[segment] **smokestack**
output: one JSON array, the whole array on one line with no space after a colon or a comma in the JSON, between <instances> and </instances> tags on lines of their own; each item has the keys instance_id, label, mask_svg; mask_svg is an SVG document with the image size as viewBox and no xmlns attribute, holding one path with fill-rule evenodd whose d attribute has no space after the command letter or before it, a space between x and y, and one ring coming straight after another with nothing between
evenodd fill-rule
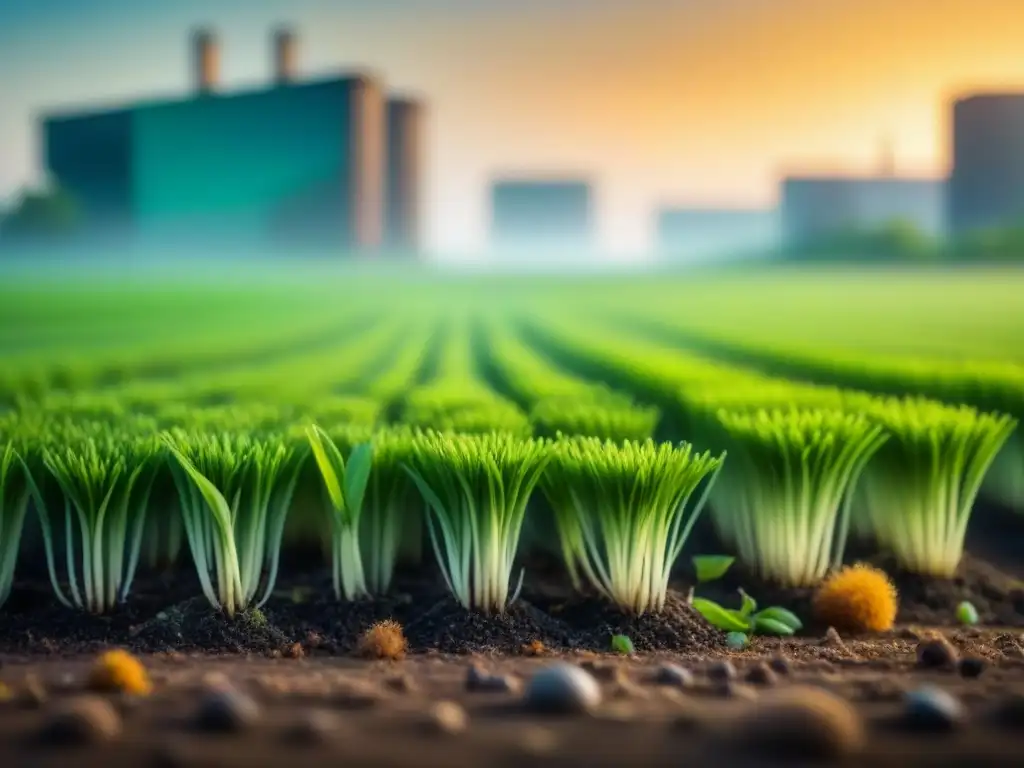
<instances>
[{"instance_id":1,"label":"smokestack","mask_svg":"<svg viewBox=\"0 0 1024 768\"><path fill-rule=\"evenodd\" d=\"M285 84L295 79L297 67L297 41L294 33L290 28L282 27L274 30L273 37L275 79L278 84Z\"/></svg>"},{"instance_id":2,"label":"smokestack","mask_svg":"<svg viewBox=\"0 0 1024 768\"><path fill-rule=\"evenodd\" d=\"M193 63L195 87L199 93L207 94L213 91L219 79L219 54L215 34L209 29L198 29L193 34Z\"/></svg>"}]
</instances>

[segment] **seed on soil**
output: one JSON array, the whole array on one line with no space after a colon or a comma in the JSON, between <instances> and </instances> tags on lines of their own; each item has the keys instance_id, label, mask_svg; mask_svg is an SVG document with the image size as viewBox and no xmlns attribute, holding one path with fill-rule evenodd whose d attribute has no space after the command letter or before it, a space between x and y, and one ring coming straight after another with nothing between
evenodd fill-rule
<instances>
[{"instance_id":1,"label":"seed on soil","mask_svg":"<svg viewBox=\"0 0 1024 768\"><path fill-rule=\"evenodd\" d=\"M441 701L432 705L429 709L425 723L428 729L433 733L454 735L464 732L468 726L469 719L465 709L454 701Z\"/></svg>"},{"instance_id":2,"label":"seed on soil","mask_svg":"<svg viewBox=\"0 0 1024 768\"><path fill-rule=\"evenodd\" d=\"M720 682L734 680L737 678L737 671L734 665L728 661L719 661L711 664L707 669L707 675L710 680Z\"/></svg>"},{"instance_id":3,"label":"seed on soil","mask_svg":"<svg viewBox=\"0 0 1024 768\"><path fill-rule=\"evenodd\" d=\"M860 752L865 746L866 730L861 716L850 703L836 695L812 686L799 686L777 691L763 697L753 709L736 722L736 738L752 752L784 759L803 760L811 759L826 760L840 759Z\"/></svg>"},{"instance_id":4,"label":"seed on soil","mask_svg":"<svg viewBox=\"0 0 1024 768\"><path fill-rule=\"evenodd\" d=\"M693 673L689 670L676 664L667 663L659 666L655 672L653 678L653 682L658 685L674 686L687 689L693 687L695 680Z\"/></svg>"},{"instance_id":5,"label":"seed on soil","mask_svg":"<svg viewBox=\"0 0 1024 768\"><path fill-rule=\"evenodd\" d=\"M90 689L100 692L121 692L137 696L147 696L153 689L146 669L140 660L126 651L117 649L102 654L95 662L90 671L87 684Z\"/></svg>"},{"instance_id":6,"label":"seed on soil","mask_svg":"<svg viewBox=\"0 0 1024 768\"><path fill-rule=\"evenodd\" d=\"M746 682L754 685L765 686L773 686L777 681L777 675L766 663L758 663L748 670L746 677Z\"/></svg>"},{"instance_id":7,"label":"seed on soil","mask_svg":"<svg viewBox=\"0 0 1024 768\"><path fill-rule=\"evenodd\" d=\"M930 686L926 686L908 692L904 700L903 724L910 730L936 733L953 731L965 721L966 711L961 701L947 691Z\"/></svg>"},{"instance_id":8,"label":"seed on soil","mask_svg":"<svg viewBox=\"0 0 1024 768\"><path fill-rule=\"evenodd\" d=\"M199 729L207 732L224 733L240 732L254 725L260 718L261 712L257 703L249 696L229 686L221 686L211 689L205 694L196 712L195 723Z\"/></svg>"},{"instance_id":9,"label":"seed on soil","mask_svg":"<svg viewBox=\"0 0 1024 768\"><path fill-rule=\"evenodd\" d=\"M44 744L55 746L74 746L109 742L119 737L122 731L122 719L112 704L102 697L93 695L80 695L57 703L44 725L40 735Z\"/></svg>"},{"instance_id":10,"label":"seed on soil","mask_svg":"<svg viewBox=\"0 0 1024 768\"><path fill-rule=\"evenodd\" d=\"M583 713L590 711L600 704L602 697L600 686L595 678L583 668L566 663L558 663L537 671L530 680L525 693L524 702L527 709L538 713L563 714Z\"/></svg>"},{"instance_id":11,"label":"seed on soil","mask_svg":"<svg viewBox=\"0 0 1024 768\"><path fill-rule=\"evenodd\" d=\"M982 674L985 668L985 663L983 659L974 657L961 659L959 663L959 671L962 677L969 678L977 678Z\"/></svg>"},{"instance_id":12,"label":"seed on soil","mask_svg":"<svg viewBox=\"0 0 1024 768\"><path fill-rule=\"evenodd\" d=\"M499 693L509 693L518 690L518 680L512 676L492 674L475 665L471 665L467 671L465 686L466 690L476 692Z\"/></svg>"},{"instance_id":13,"label":"seed on soil","mask_svg":"<svg viewBox=\"0 0 1024 768\"><path fill-rule=\"evenodd\" d=\"M922 640L917 646L917 662L919 667L926 669L953 669L958 661L959 653L955 646L945 637L938 637Z\"/></svg>"}]
</instances>

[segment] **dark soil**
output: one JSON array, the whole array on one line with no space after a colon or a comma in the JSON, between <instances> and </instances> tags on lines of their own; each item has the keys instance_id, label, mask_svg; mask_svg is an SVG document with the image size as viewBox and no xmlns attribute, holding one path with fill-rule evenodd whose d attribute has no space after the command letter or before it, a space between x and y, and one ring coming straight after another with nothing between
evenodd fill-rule
<instances>
[{"instance_id":1,"label":"dark soil","mask_svg":"<svg viewBox=\"0 0 1024 768\"><path fill-rule=\"evenodd\" d=\"M519 599L508 607L504 615L487 615L467 611L449 596L439 596L433 607L410 621L404 628L411 647L457 654L480 652L489 653L518 654L533 643L539 642L548 649L563 649L576 645L569 628L525 601Z\"/></svg>"}]
</instances>

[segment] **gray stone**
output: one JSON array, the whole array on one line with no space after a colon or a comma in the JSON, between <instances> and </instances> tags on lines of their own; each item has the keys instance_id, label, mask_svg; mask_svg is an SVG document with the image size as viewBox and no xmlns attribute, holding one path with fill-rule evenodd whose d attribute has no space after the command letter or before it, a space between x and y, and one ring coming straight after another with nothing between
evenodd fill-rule
<instances>
[{"instance_id":1,"label":"gray stone","mask_svg":"<svg viewBox=\"0 0 1024 768\"><path fill-rule=\"evenodd\" d=\"M931 686L926 686L908 692L904 699L903 723L910 730L933 732L950 732L959 727L965 719L966 711L961 701L948 692Z\"/></svg>"},{"instance_id":2,"label":"gray stone","mask_svg":"<svg viewBox=\"0 0 1024 768\"><path fill-rule=\"evenodd\" d=\"M533 712L567 714L588 712L600 704L602 697L600 686L595 678L580 667L565 663L558 663L542 669L533 675L528 685L525 695L525 706Z\"/></svg>"},{"instance_id":3,"label":"gray stone","mask_svg":"<svg viewBox=\"0 0 1024 768\"><path fill-rule=\"evenodd\" d=\"M205 731L221 733L230 733L246 730L259 720L261 712L256 702L247 695L227 686L218 686L205 693L196 714L195 723L198 728Z\"/></svg>"},{"instance_id":4,"label":"gray stone","mask_svg":"<svg viewBox=\"0 0 1024 768\"><path fill-rule=\"evenodd\" d=\"M691 688L694 684L694 675L690 670L675 664L667 663L659 666L655 672L654 677L654 682L659 685L673 686L681 688Z\"/></svg>"}]
</instances>

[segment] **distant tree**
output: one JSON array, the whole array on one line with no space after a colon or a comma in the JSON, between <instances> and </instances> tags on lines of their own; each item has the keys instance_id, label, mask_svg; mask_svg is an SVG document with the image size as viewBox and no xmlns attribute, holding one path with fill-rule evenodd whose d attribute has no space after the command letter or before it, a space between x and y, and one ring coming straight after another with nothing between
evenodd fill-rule
<instances>
[{"instance_id":1,"label":"distant tree","mask_svg":"<svg viewBox=\"0 0 1024 768\"><path fill-rule=\"evenodd\" d=\"M81 220L79 208L70 195L60 189L32 190L24 192L16 203L0 220L0 244L20 244L28 242L47 241L66 238L77 230Z\"/></svg>"},{"instance_id":2,"label":"distant tree","mask_svg":"<svg viewBox=\"0 0 1024 768\"><path fill-rule=\"evenodd\" d=\"M828 260L874 262L894 262L931 260L941 256L942 248L939 242L925 233L912 222L900 219L894 219L879 226L870 228L850 228L823 235L789 250L789 258L809 261Z\"/></svg>"},{"instance_id":3,"label":"distant tree","mask_svg":"<svg viewBox=\"0 0 1024 768\"><path fill-rule=\"evenodd\" d=\"M954 255L959 262L1011 262L1024 263L1024 224L1015 224L1010 226L984 229L968 233L957 239L953 246Z\"/></svg>"}]
</instances>

